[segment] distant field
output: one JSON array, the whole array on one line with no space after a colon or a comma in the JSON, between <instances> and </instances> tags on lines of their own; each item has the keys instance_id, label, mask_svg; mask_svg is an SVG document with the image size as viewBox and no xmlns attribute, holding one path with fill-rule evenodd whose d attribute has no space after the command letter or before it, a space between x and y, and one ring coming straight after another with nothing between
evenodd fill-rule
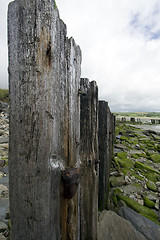
<instances>
[{"instance_id":1,"label":"distant field","mask_svg":"<svg viewBox=\"0 0 160 240\"><path fill-rule=\"evenodd\" d=\"M132 117L137 118L137 117L141 118L145 117L143 118L160 118L160 112L123 112L125 113L121 112L115 112L114 115L118 117Z\"/></svg>"},{"instance_id":2,"label":"distant field","mask_svg":"<svg viewBox=\"0 0 160 240\"><path fill-rule=\"evenodd\" d=\"M0 101L7 102L9 102L9 90L7 89L0 89Z\"/></svg>"}]
</instances>

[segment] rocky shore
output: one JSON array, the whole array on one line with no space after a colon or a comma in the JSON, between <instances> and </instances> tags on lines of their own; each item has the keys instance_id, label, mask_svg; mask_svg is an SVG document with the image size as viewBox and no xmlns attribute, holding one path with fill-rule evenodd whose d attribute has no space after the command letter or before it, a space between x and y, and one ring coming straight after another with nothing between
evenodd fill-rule
<instances>
[{"instance_id":1,"label":"rocky shore","mask_svg":"<svg viewBox=\"0 0 160 240\"><path fill-rule=\"evenodd\" d=\"M8 170L8 152L9 134L9 123L8 112L8 108L7 104L5 104L3 109L2 106L3 106L1 103L0 108L0 240L9 239L10 226L9 213L9 189Z\"/></svg>"},{"instance_id":2,"label":"rocky shore","mask_svg":"<svg viewBox=\"0 0 160 240\"><path fill-rule=\"evenodd\" d=\"M110 181L110 194L108 204L109 211L105 210L99 214L98 233L98 240L104 240L108 239L113 240L129 240L144 240L148 239L153 240L160 240L160 157L160 133L152 130L146 130L130 123L116 123L116 139L114 147L114 160L111 168ZM10 230L9 209L8 157L9 127L8 109L5 105L5 109L0 109L0 240L9 239Z\"/></svg>"},{"instance_id":3,"label":"rocky shore","mask_svg":"<svg viewBox=\"0 0 160 240\"><path fill-rule=\"evenodd\" d=\"M116 125L116 139L114 147L114 158L110 175L110 195L108 205L109 209L117 213L131 222L134 227L139 231L148 239L156 240L160 239L160 168L160 133L156 132L153 130L145 130L133 124L117 122ZM143 226L144 231L140 231L137 226L139 220ZM152 226L152 227L147 230L147 226ZM134 212L132 215L130 211ZM126 216L132 216L130 218Z\"/></svg>"}]
</instances>

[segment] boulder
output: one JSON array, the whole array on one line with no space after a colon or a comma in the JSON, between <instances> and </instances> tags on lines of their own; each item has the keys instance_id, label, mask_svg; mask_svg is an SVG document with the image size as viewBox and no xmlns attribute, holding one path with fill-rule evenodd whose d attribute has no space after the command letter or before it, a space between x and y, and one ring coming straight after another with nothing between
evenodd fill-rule
<instances>
[{"instance_id":1,"label":"boulder","mask_svg":"<svg viewBox=\"0 0 160 240\"><path fill-rule=\"evenodd\" d=\"M144 204L146 207L153 208L155 207L155 203L146 197L144 197Z\"/></svg>"},{"instance_id":2,"label":"boulder","mask_svg":"<svg viewBox=\"0 0 160 240\"><path fill-rule=\"evenodd\" d=\"M114 212L105 210L100 214L99 218L98 231L98 240L147 240L143 235L134 228L130 222L119 216Z\"/></svg>"},{"instance_id":3,"label":"boulder","mask_svg":"<svg viewBox=\"0 0 160 240\"><path fill-rule=\"evenodd\" d=\"M123 176L117 177L113 176L110 178L110 182L112 187L116 187L121 186L125 184L125 180Z\"/></svg>"},{"instance_id":4,"label":"boulder","mask_svg":"<svg viewBox=\"0 0 160 240\"><path fill-rule=\"evenodd\" d=\"M157 189L155 183L149 180L147 183L147 188L155 192L157 191Z\"/></svg>"},{"instance_id":5,"label":"boulder","mask_svg":"<svg viewBox=\"0 0 160 240\"><path fill-rule=\"evenodd\" d=\"M145 217L142 216L133 210L128 207L124 206L119 211L119 215L123 217L127 220L134 226L136 230L144 235L147 239L152 240L159 240L160 238L160 226L157 224L153 222ZM129 237L128 239L130 239Z\"/></svg>"}]
</instances>

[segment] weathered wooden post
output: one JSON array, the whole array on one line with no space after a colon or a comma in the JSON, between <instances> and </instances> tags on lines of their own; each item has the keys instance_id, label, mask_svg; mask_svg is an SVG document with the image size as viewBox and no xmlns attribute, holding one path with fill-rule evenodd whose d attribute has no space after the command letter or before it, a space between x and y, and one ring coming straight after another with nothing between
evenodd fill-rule
<instances>
[{"instance_id":1,"label":"weathered wooden post","mask_svg":"<svg viewBox=\"0 0 160 240\"><path fill-rule=\"evenodd\" d=\"M109 147L110 149L109 142L109 110L108 103L104 101L99 101L99 130L98 134L99 146L99 157L100 161L99 168L99 192L98 205L100 210L102 210L106 208L107 206L107 201L109 186Z\"/></svg>"},{"instance_id":2,"label":"weathered wooden post","mask_svg":"<svg viewBox=\"0 0 160 240\"><path fill-rule=\"evenodd\" d=\"M99 168L99 185L98 204L99 210L102 210L107 208L107 204L109 192L109 184L110 168L112 159L113 149L114 129L114 116L110 111L110 109L107 102L103 101L99 101L99 111L98 115L99 119L99 129L98 133L99 149L99 157L100 161Z\"/></svg>"},{"instance_id":3,"label":"weathered wooden post","mask_svg":"<svg viewBox=\"0 0 160 240\"><path fill-rule=\"evenodd\" d=\"M96 240L97 238L97 224L98 202L98 173L99 169L98 162L99 164L98 141L98 89L95 81L89 82L89 79L81 78L80 89L81 98L80 105L81 103L80 125L80 148L81 170L81 177L80 192L81 196L80 203L81 208L80 209L80 215L81 219L80 223L81 231L81 240L85 240L89 239Z\"/></svg>"},{"instance_id":4,"label":"weathered wooden post","mask_svg":"<svg viewBox=\"0 0 160 240\"><path fill-rule=\"evenodd\" d=\"M66 26L59 18L58 10L56 9L54 0L15 0L9 4L8 15L9 66L10 111L10 132L9 165L10 209L12 228L12 234L11 238L14 240L32 240L79 239L80 232L78 212L79 200L79 189L76 191L78 183L79 153L80 132L79 129L79 97L78 93L79 87L80 73L81 53L79 48L75 43L73 39L68 40L66 36Z\"/></svg>"}]
</instances>

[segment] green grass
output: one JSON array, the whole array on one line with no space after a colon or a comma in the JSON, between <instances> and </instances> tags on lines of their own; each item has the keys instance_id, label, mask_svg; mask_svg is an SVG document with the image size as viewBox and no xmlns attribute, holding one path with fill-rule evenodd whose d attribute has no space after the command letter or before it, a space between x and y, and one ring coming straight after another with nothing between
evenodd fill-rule
<instances>
[{"instance_id":1,"label":"green grass","mask_svg":"<svg viewBox=\"0 0 160 240\"><path fill-rule=\"evenodd\" d=\"M56 11L57 9L57 5L55 0L54 0L54 5Z\"/></svg>"},{"instance_id":2,"label":"green grass","mask_svg":"<svg viewBox=\"0 0 160 240\"><path fill-rule=\"evenodd\" d=\"M151 118L160 118L160 112L115 112L114 114L115 116L124 117L134 117L132 118L136 117L134 118L139 117L143 117L148 118L146 117Z\"/></svg>"},{"instance_id":3,"label":"green grass","mask_svg":"<svg viewBox=\"0 0 160 240\"><path fill-rule=\"evenodd\" d=\"M9 102L9 90L7 89L0 89L0 101L7 102Z\"/></svg>"}]
</instances>

